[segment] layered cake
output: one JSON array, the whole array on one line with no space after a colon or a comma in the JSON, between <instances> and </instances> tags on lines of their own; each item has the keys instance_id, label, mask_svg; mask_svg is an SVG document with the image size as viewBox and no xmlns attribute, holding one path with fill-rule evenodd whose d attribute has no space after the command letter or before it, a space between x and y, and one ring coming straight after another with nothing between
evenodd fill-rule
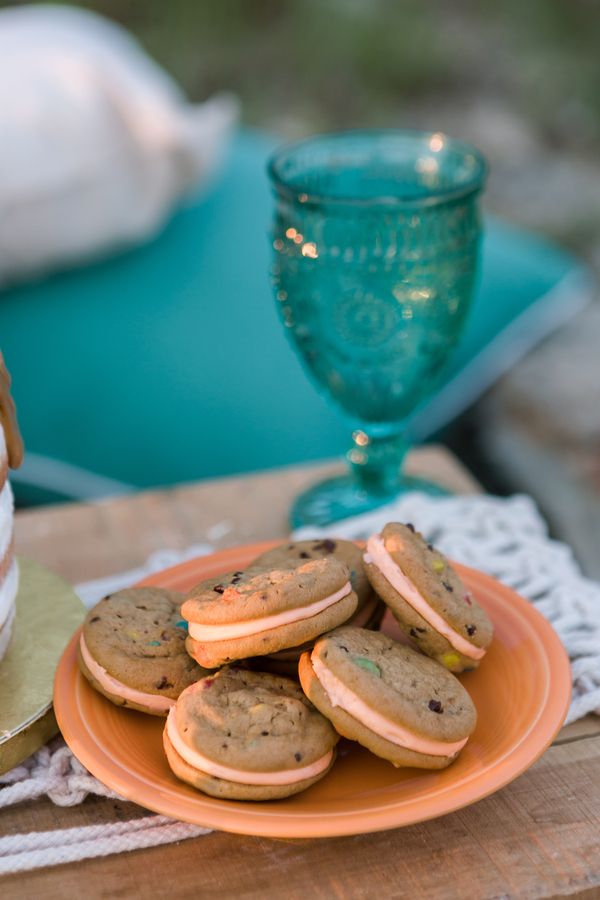
<instances>
[{"instance_id":1,"label":"layered cake","mask_svg":"<svg viewBox=\"0 0 600 900\"><path fill-rule=\"evenodd\" d=\"M4 655L10 642L15 615L15 603L18 587L18 567L14 552L13 529L13 498L8 476L8 469L20 467L23 457L23 445L17 423L15 406L10 393L11 380L0 352L0 660Z\"/></svg>"}]
</instances>

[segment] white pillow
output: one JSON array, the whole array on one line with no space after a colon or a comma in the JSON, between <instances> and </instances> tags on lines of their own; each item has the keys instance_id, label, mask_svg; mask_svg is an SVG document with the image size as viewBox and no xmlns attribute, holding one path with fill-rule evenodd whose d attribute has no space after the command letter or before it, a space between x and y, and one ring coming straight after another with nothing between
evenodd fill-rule
<instances>
[{"instance_id":1,"label":"white pillow","mask_svg":"<svg viewBox=\"0 0 600 900\"><path fill-rule=\"evenodd\" d=\"M0 10L0 283L61 266L143 238L158 229L179 197L192 185L213 175L237 118L237 101L229 95L218 95L204 104L190 105L173 81L123 29L90 12L61 6L33 6Z\"/></svg>"}]
</instances>

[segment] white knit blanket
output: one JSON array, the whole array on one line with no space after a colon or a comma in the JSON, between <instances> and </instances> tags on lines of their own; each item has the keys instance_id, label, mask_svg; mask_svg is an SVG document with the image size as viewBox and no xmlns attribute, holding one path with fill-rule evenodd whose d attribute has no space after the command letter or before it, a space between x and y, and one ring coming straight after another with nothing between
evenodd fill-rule
<instances>
[{"instance_id":1,"label":"white knit blanket","mask_svg":"<svg viewBox=\"0 0 600 900\"><path fill-rule=\"evenodd\" d=\"M389 521L410 521L451 558L487 572L523 594L551 622L566 647L572 664L573 696L567 722L572 722L591 712L600 714L600 586L583 577L568 546L549 540L545 524L532 501L523 495L505 499L482 496L434 498L412 493L380 510L321 529L309 528L295 533L294 538L328 535L350 538L365 538ZM146 815L129 821L0 837L0 875L162 844L209 833L210 829L174 821L164 816ZM0 833L2 807L44 796L59 806L79 805L88 794L116 797L76 760L61 738L55 740L0 779ZM153 555L141 568L81 585L77 589L88 607L107 593L130 584L151 573L188 558L210 552L209 545L197 545L182 553L166 551Z\"/></svg>"}]
</instances>

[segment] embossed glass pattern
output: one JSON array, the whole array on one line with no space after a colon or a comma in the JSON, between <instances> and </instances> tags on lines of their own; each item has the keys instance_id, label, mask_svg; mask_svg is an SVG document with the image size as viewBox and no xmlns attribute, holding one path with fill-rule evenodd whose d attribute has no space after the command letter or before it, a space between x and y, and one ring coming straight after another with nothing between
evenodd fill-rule
<instances>
[{"instance_id":1,"label":"embossed glass pattern","mask_svg":"<svg viewBox=\"0 0 600 900\"><path fill-rule=\"evenodd\" d=\"M433 133L385 131L344 133L313 138L278 151L268 166L275 197L272 279L279 312L291 340L313 379L347 414L355 430L348 456L353 474L318 485L297 501L292 517L294 524L327 522L376 506L414 484L402 476L401 463L406 447L403 435L407 419L434 391L441 371L459 337L473 292L480 234L478 199L486 170L481 155L473 148Z\"/></svg>"}]
</instances>

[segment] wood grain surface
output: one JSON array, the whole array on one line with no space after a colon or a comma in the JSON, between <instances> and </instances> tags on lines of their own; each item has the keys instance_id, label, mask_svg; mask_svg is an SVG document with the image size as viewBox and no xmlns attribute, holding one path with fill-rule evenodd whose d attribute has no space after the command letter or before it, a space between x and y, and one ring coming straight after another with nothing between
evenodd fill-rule
<instances>
[{"instance_id":1,"label":"wood grain surface","mask_svg":"<svg viewBox=\"0 0 600 900\"><path fill-rule=\"evenodd\" d=\"M278 841L216 833L180 843L1 878L1 900L132 897L207 898L382 898L501 898L600 897L600 717L590 717L562 730L555 743L527 773L495 795L444 818L397 830L346 838L312 841ZM73 582L136 566L153 550L207 541L218 547L286 535L289 502L299 491L338 466L305 466L145 493L90 505L75 504L20 512L17 517L18 552L38 560ZM0 813L0 835L123 820L147 813L133 804L89 797L81 806L63 809L45 800L21 805ZM430 447L414 452L409 463L414 473L436 478L458 492L476 492L477 484L445 450Z\"/></svg>"}]
</instances>

